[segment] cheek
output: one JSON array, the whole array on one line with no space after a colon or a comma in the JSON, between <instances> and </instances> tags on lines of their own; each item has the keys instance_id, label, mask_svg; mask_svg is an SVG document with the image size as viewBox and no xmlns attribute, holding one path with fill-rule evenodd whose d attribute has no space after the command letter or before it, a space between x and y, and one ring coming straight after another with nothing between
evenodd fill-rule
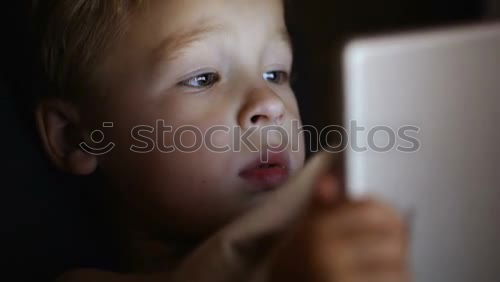
<instances>
[{"instance_id":1,"label":"cheek","mask_svg":"<svg viewBox=\"0 0 500 282\"><path fill-rule=\"evenodd\" d=\"M146 177L154 181L153 186L160 184L167 186L171 198L183 198L195 203L208 202L218 202L222 200L215 198L232 197L232 192L227 188L235 184L235 177L231 177L233 168L231 160L235 157L229 152L225 153L219 152L223 147L225 151L230 149L230 133L212 129L222 129L222 127L213 127L202 124L176 127L173 131L165 134L157 141L166 147L175 150L169 153L161 152L157 149L142 160L143 166L151 167L151 174ZM160 188L157 192L161 193L166 191ZM206 122L210 124L217 124L214 122Z\"/></svg>"},{"instance_id":2,"label":"cheek","mask_svg":"<svg viewBox=\"0 0 500 282\"><path fill-rule=\"evenodd\" d=\"M182 230L189 228L189 233L198 234L210 229L216 228L245 209L248 204L246 196L237 188L239 184L237 178L233 176L232 169L228 161L228 156L221 154L216 154L205 150L201 150L194 153L186 153L178 152L166 154L156 152L136 158L134 164L125 176L127 190L121 191L139 213L146 214L153 224L177 230Z\"/></svg>"},{"instance_id":3,"label":"cheek","mask_svg":"<svg viewBox=\"0 0 500 282\"><path fill-rule=\"evenodd\" d=\"M123 167L113 175L122 179L120 186L128 187L126 196L137 209L144 210L149 214L154 213L169 219L173 218L182 225L199 226L205 226L222 222L243 210L248 203L247 195L237 188L241 185L236 164L238 160L231 151L224 153L216 151L223 147L230 148L232 134L226 131L212 129L218 129L227 128L221 126L213 127L218 121L207 121L203 124L186 127L177 127L171 132L163 134L163 139L158 139L158 146L175 147L175 151L170 153L162 153L158 149L146 154L140 154L129 152L120 152L119 165L115 160L115 164ZM205 137L209 131L214 132L209 140ZM140 204L136 199L141 199Z\"/></svg>"},{"instance_id":4,"label":"cheek","mask_svg":"<svg viewBox=\"0 0 500 282\"><path fill-rule=\"evenodd\" d=\"M198 205L204 202L208 203L213 202L220 202L221 198L229 195L225 188L231 183L221 177L221 170L225 168L220 166L220 161L215 156L211 157L201 151L193 153L173 153L166 155L154 156L145 162L145 164L154 164L155 168L146 172L146 178L151 180L147 188L152 190L150 191L163 200L172 204L178 203L185 206Z\"/></svg>"},{"instance_id":5,"label":"cheek","mask_svg":"<svg viewBox=\"0 0 500 282\"><path fill-rule=\"evenodd\" d=\"M191 153L196 152L205 153L217 153L226 152L230 150L232 146L233 130L235 129L228 125L227 122L220 120L211 120L203 117L203 123L198 122L188 126L182 125L174 128L174 130L170 133L165 135L165 142L176 148L178 151Z\"/></svg>"}]
</instances>

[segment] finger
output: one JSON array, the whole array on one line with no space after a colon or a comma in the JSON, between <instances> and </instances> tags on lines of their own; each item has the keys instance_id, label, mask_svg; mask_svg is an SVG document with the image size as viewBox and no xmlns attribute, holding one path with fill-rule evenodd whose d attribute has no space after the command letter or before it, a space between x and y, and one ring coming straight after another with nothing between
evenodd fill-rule
<instances>
[{"instance_id":1,"label":"finger","mask_svg":"<svg viewBox=\"0 0 500 282\"><path fill-rule=\"evenodd\" d=\"M340 180L332 173L327 173L327 174L320 176L316 185L314 193L314 204L326 207L330 207L334 205L341 200Z\"/></svg>"},{"instance_id":2,"label":"finger","mask_svg":"<svg viewBox=\"0 0 500 282\"><path fill-rule=\"evenodd\" d=\"M335 157L330 154L322 153L312 158L301 172L289 180L284 186L270 194L262 204L251 210L238 219L227 226L197 249L180 267L178 281L242 281L247 274L244 270L249 268L251 264L255 263L254 258L249 258L246 250L258 247L262 240L279 232L299 216L304 207L308 202L312 194L312 188L318 177L328 171ZM197 269L197 273L189 273L189 269ZM210 280L202 280L210 278Z\"/></svg>"},{"instance_id":3,"label":"finger","mask_svg":"<svg viewBox=\"0 0 500 282\"><path fill-rule=\"evenodd\" d=\"M361 240L353 241L349 250L348 262L350 263L354 270L361 271L377 271L381 270L394 271L400 271L406 268L407 265L406 250L401 240L394 240L387 238L379 239L381 238L367 238L361 242Z\"/></svg>"},{"instance_id":4,"label":"finger","mask_svg":"<svg viewBox=\"0 0 500 282\"><path fill-rule=\"evenodd\" d=\"M312 188L315 184L319 176L327 172L335 160L333 154L321 153L311 159L302 171L293 177L283 186L270 194L262 204L251 210L224 229L230 239L239 240L249 240L267 234L278 232L288 225L299 216L312 197Z\"/></svg>"},{"instance_id":5,"label":"finger","mask_svg":"<svg viewBox=\"0 0 500 282\"><path fill-rule=\"evenodd\" d=\"M365 201L345 203L338 207L318 213L311 219L311 224L315 224L325 234L329 236L343 232L345 236L350 236L357 233L369 232L392 233L396 233L401 235L407 232L407 228L405 222L401 216L396 211L389 207L370 200Z\"/></svg>"},{"instance_id":6,"label":"finger","mask_svg":"<svg viewBox=\"0 0 500 282\"><path fill-rule=\"evenodd\" d=\"M398 239L372 237L364 237L366 238L356 240L343 238L333 238L328 241L314 241L311 251L314 263L318 266L320 271L333 271L337 273L366 271L377 270L389 270L394 271L404 269L407 265L407 251L402 241Z\"/></svg>"}]
</instances>

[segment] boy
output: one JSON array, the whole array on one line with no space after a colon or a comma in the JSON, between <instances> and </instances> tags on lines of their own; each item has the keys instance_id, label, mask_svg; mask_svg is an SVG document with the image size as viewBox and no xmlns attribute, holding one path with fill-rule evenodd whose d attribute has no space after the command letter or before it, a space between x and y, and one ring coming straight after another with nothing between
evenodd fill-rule
<instances>
[{"instance_id":1,"label":"boy","mask_svg":"<svg viewBox=\"0 0 500 282\"><path fill-rule=\"evenodd\" d=\"M101 189L111 199L108 204L121 240L122 256L115 269L74 269L61 276L60 281L223 281L407 281L406 258L406 234L401 219L389 208L370 200L355 202L340 199L335 179L327 172L330 160L324 155L318 155L299 174L304 162L304 148L301 135L292 129L293 121L300 121L297 103L288 81L292 63L292 55L284 20L284 8L281 0L142 0L55 0L39 3L41 61L48 91L36 104L36 121L44 147L53 163L66 172L77 175L88 175L98 171L104 178ZM263 134L261 129L269 126L279 128L298 143L295 149L289 143L278 152L268 152L282 140L275 134ZM175 134L185 126L212 133L209 144L189 150L198 140L198 134ZM83 145L101 143L103 138L112 145L112 150L97 153L87 150ZM233 136L252 142L255 146L236 147ZM95 128L103 128L104 136L94 136ZM256 129L257 134L244 135Z\"/></svg>"}]
</instances>

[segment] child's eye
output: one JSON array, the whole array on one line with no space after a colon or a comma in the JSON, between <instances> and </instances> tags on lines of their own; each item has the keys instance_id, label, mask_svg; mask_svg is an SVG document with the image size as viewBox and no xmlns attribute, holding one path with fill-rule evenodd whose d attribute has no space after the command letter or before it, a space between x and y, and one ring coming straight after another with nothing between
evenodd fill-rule
<instances>
[{"instance_id":1,"label":"child's eye","mask_svg":"<svg viewBox=\"0 0 500 282\"><path fill-rule=\"evenodd\" d=\"M208 88L212 86L220 80L219 74L215 73L202 73L204 74L197 75L180 82L179 85L188 87L197 88Z\"/></svg>"},{"instance_id":2,"label":"child's eye","mask_svg":"<svg viewBox=\"0 0 500 282\"><path fill-rule=\"evenodd\" d=\"M268 71L270 72L265 72L263 75L264 80L280 85L285 83L288 82L288 73L284 71Z\"/></svg>"}]
</instances>

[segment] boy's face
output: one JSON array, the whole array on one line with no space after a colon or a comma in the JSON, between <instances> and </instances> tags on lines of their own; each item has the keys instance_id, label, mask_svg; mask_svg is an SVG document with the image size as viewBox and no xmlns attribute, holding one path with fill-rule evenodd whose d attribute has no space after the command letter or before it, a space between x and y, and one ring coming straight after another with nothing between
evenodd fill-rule
<instances>
[{"instance_id":1,"label":"boy's face","mask_svg":"<svg viewBox=\"0 0 500 282\"><path fill-rule=\"evenodd\" d=\"M111 153L99 157L99 167L109 179L129 213L132 223L160 227L180 235L201 235L213 231L232 218L260 201L271 188L275 187L300 168L304 161L304 151L302 139L297 132L292 130L292 121L300 120L297 103L288 81L292 63L292 55L286 33L282 0L191 0L175 1L153 0L147 2L145 9L133 17L128 31L105 60L96 73L97 83L102 91L87 103L94 108L86 123L90 129L99 127L104 122L113 122L115 126L104 130L106 140L117 144ZM271 154L269 161L276 166L267 167L261 163L266 146L276 147L286 140L289 145L282 154ZM144 146L146 138L154 140L156 146L148 153L131 152L130 145ZM264 137L258 131L266 126L282 126L288 136L283 137L275 131L267 133ZM155 132L131 132L133 127L142 125L155 128ZM177 148L174 152L164 153L158 149L167 150L170 145ZM185 125L184 134L174 134L175 130ZM253 128L257 130L248 138L242 135ZM211 136L207 136L210 127L218 126ZM165 130L157 127L157 121L162 121ZM298 150L292 150L291 142L296 143ZM242 142L239 151L236 144L241 137ZM223 153L213 151L226 146ZM202 135L194 134L193 125ZM257 151L252 150L252 145L256 145ZM185 148L195 146L197 150ZM190 152L180 152L180 148Z\"/></svg>"}]
</instances>

